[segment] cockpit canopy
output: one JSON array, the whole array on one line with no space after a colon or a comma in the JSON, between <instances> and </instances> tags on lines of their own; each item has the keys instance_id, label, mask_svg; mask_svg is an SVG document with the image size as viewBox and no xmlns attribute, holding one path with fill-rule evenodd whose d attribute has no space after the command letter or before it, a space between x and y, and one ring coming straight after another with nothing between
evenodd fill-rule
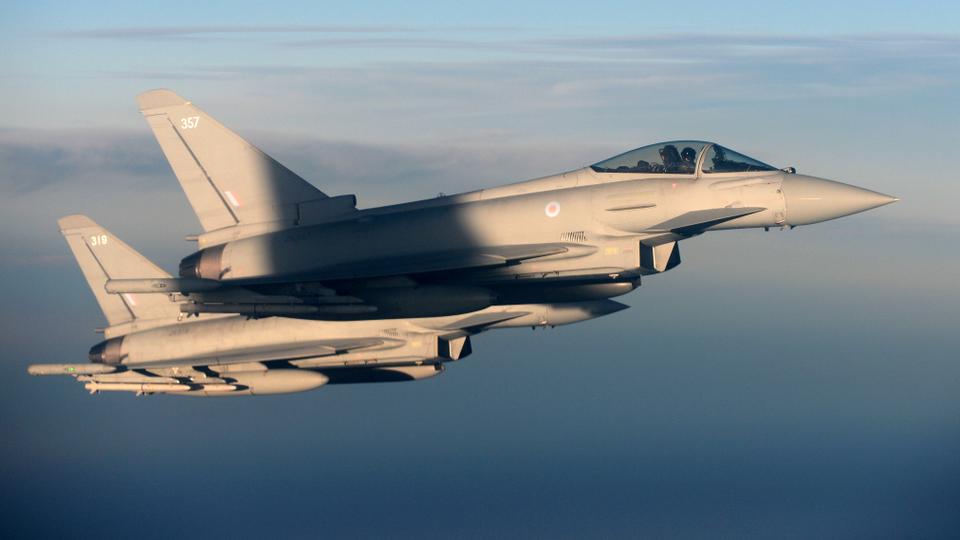
<instances>
[{"instance_id":1,"label":"cockpit canopy","mask_svg":"<svg viewBox=\"0 0 960 540\"><path fill-rule=\"evenodd\" d=\"M716 144L702 141L669 141L638 148L597 163L591 166L594 171L604 173L696 174L698 165L704 174L741 172L776 171L774 167Z\"/></svg>"}]
</instances>

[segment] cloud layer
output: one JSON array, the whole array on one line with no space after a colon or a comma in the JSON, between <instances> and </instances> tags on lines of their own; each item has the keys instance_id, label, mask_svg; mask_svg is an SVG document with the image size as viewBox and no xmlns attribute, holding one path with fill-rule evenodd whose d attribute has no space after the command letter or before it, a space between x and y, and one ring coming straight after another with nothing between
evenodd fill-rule
<instances>
[{"instance_id":1,"label":"cloud layer","mask_svg":"<svg viewBox=\"0 0 960 540\"><path fill-rule=\"evenodd\" d=\"M952 162L959 136L957 36L925 34L746 35L741 27L779 28L791 6L770 4L767 20L713 3L702 11L672 4L632 4L629 15L591 3L589 16L554 27L560 3L519 18L482 5L501 20L535 21L539 29L339 25L223 24L203 2L188 6L199 26L139 28L106 16L127 10L143 20L142 6L124 6L94 21L87 6L74 18L65 2L35 36L6 32L0 95L6 105L0 137L0 351L1 503L11 518L0 523L0 536L15 537L115 536L130 529L160 536L223 536L224 523L209 516L234 516L232 536L460 537L705 537L949 537L955 528L958 475L956 324L960 190ZM29 361L82 362L102 318L54 225L58 216L86 212L169 271L195 247L180 238L197 230L196 219L133 104L134 94L159 85L173 88L329 193L357 193L364 207L503 183L581 166L634 146L675 138L713 139L772 163L897 194L902 202L867 214L791 231L712 233L683 243L683 264L622 299L635 307L605 319L544 332L492 332L476 339L474 355L437 379L413 383L324 389L308 394L246 400L194 400L85 395L72 381L29 378L23 371ZM805 3L802 18L816 25L857 24L883 8L846 18L857 6L830 5L829 20ZM633 29L671 24L682 11L697 28L732 28L737 34L680 32L655 35ZM382 20L425 21L433 14L382 14ZM348 16L302 16L295 20L350 20Z\"/></svg>"}]
</instances>

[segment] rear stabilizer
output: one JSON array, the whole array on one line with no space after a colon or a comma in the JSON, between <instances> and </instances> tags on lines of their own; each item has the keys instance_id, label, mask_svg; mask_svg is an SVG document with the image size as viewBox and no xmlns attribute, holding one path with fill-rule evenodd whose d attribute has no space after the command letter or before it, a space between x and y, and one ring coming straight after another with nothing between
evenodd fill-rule
<instances>
[{"instance_id":1,"label":"rear stabilizer","mask_svg":"<svg viewBox=\"0 0 960 540\"><path fill-rule=\"evenodd\" d=\"M169 90L157 88L137 96L138 104L190 202L203 228L207 233L267 223L286 223L294 225L300 222L306 213L317 207L323 212L352 210L356 200L351 196L327 205L328 196L181 96ZM253 227L259 233L263 227Z\"/></svg>"},{"instance_id":2,"label":"rear stabilizer","mask_svg":"<svg viewBox=\"0 0 960 540\"><path fill-rule=\"evenodd\" d=\"M114 326L132 322L136 319L176 319L179 315L179 307L165 295L128 293L120 294L109 294L104 287L109 279L160 278L170 278L169 274L165 272L97 223L84 215L70 215L59 219L58 225L74 256L109 325Z\"/></svg>"}]
</instances>

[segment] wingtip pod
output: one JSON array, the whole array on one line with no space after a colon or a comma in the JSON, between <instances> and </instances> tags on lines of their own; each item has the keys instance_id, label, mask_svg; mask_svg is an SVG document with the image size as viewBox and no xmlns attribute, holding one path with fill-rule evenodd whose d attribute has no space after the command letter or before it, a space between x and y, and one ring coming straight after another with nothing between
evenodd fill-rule
<instances>
[{"instance_id":1,"label":"wingtip pod","mask_svg":"<svg viewBox=\"0 0 960 540\"><path fill-rule=\"evenodd\" d=\"M140 111L145 112L154 109L190 104L190 102L169 89L154 89L139 94L136 99Z\"/></svg>"},{"instance_id":2,"label":"wingtip pod","mask_svg":"<svg viewBox=\"0 0 960 540\"><path fill-rule=\"evenodd\" d=\"M96 375L116 372L117 367L103 364L90 363L88 364L35 364L28 366L27 372L31 375Z\"/></svg>"}]
</instances>

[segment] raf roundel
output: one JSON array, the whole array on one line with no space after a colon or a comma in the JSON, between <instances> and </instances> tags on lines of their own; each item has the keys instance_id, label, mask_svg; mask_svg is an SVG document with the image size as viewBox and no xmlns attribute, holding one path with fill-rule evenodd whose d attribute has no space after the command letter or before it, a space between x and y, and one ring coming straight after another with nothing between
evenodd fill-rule
<instances>
[{"instance_id":1,"label":"raf roundel","mask_svg":"<svg viewBox=\"0 0 960 540\"><path fill-rule=\"evenodd\" d=\"M545 213L548 217L553 218L559 215L560 211L560 207L559 203L555 201L551 201L546 205L545 209Z\"/></svg>"}]
</instances>

